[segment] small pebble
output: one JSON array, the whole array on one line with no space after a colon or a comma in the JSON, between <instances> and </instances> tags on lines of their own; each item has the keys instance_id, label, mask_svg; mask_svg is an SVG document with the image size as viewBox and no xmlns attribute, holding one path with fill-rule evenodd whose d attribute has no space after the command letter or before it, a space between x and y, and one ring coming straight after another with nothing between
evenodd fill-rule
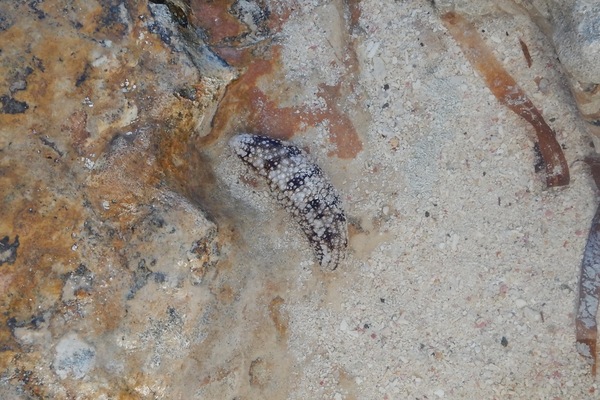
<instances>
[{"instance_id":1,"label":"small pebble","mask_svg":"<svg viewBox=\"0 0 600 400\"><path fill-rule=\"evenodd\" d=\"M527 304L527 302L525 300L521 299L516 299L515 302L516 307L520 309L524 308Z\"/></svg>"},{"instance_id":2,"label":"small pebble","mask_svg":"<svg viewBox=\"0 0 600 400\"><path fill-rule=\"evenodd\" d=\"M346 321L347 320L342 320L342 322L340 324L340 330L343 331L347 331L348 329L348 325Z\"/></svg>"},{"instance_id":3,"label":"small pebble","mask_svg":"<svg viewBox=\"0 0 600 400\"><path fill-rule=\"evenodd\" d=\"M538 322L541 320L541 316L539 312L529 307L524 307L523 309L523 313L526 318L530 321Z\"/></svg>"}]
</instances>

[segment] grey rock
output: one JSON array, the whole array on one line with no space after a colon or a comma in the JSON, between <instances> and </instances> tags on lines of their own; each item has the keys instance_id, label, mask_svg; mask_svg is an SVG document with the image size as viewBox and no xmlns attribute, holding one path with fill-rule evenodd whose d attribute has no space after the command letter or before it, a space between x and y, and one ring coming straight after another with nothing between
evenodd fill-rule
<instances>
[{"instance_id":1,"label":"grey rock","mask_svg":"<svg viewBox=\"0 0 600 400\"><path fill-rule=\"evenodd\" d=\"M554 0L550 2L551 22L554 28L553 39L557 53L566 70L577 80L581 82L594 83L600 82L600 17L600 3L596 0L579 0L561 1Z\"/></svg>"}]
</instances>

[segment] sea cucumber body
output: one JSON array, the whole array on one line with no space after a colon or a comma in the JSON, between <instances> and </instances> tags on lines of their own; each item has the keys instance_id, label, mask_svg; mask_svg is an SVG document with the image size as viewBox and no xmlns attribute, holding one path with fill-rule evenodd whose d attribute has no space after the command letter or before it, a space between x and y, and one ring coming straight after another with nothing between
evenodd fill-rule
<instances>
[{"instance_id":1,"label":"sea cucumber body","mask_svg":"<svg viewBox=\"0 0 600 400\"><path fill-rule=\"evenodd\" d=\"M237 155L260 175L266 178L271 189L277 199L294 217L307 237L321 266L326 269L334 270L338 265L339 261L344 258L347 244L347 226L345 214L339 196L334 188L325 177L320 167L311 160L307 154L292 144L276 139L250 134L240 134L232 138L229 143Z\"/></svg>"}]
</instances>

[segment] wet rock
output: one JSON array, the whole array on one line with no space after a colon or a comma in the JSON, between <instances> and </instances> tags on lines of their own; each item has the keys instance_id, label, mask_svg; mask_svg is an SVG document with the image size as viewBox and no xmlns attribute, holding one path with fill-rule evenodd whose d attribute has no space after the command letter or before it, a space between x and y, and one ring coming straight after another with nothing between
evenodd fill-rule
<instances>
[{"instance_id":1,"label":"wet rock","mask_svg":"<svg viewBox=\"0 0 600 400\"><path fill-rule=\"evenodd\" d=\"M180 37L179 26L169 18L157 18L145 3L86 3L85 7L69 9L47 7L39 1L0 7L0 74L8 78L0 86L0 233L0 376L12 378L0 390L1 398L38 397L67 398L71 389L85 396L119 397L120 387L129 392L141 391L154 378L129 375L123 371L172 369L171 359L165 363L165 351L174 354L193 338L206 337L205 326L196 324L207 311L203 306L211 296L205 287L205 299L192 302L195 308L181 311L188 302L189 288L201 283L205 274L215 273L225 241L194 199L187 198L169 183L159 157L178 158L182 151L197 151L191 137L206 135L215 101L228 84L227 78L199 70L184 49L190 44ZM177 147L160 147L175 132L181 132ZM222 63L212 67L211 71L230 70ZM178 96L180 88L188 88L189 97ZM98 389L98 382L112 382L106 389ZM144 357L154 344L153 359Z\"/></svg>"},{"instance_id":2,"label":"wet rock","mask_svg":"<svg viewBox=\"0 0 600 400\"><path fill-rule=\"evenodd\" d=\"M82 379L93 369L96 356L96 352L94 348L85 342L75 333L69 333L59 340L55 349L55 355L53 364L53 368L56 373L61 379L65 379L70 376L75 379Z\"/></svg>"},{"instance_id":3,"label":"wet rock","mask_svg":"<svg viewBox=\"0 0 600 400\"><path fill-rule=\"evenodd\" d=\"M600 147L600 25L598 18L600 11L600 3L593 0L580 0L558 1L549 1L550 22L553 30L552 37L559 58L566 71L577 105L595 142L597 151Z\"/></svg>"},{"instance_id":4,"label":"wet rock","mask_svg":"<svg viewBox=\"0 0 600 400\"><path fill-rule=\"evenodd\" d=\"M551 22L554 29L553 38L557 52L562 64L576 81L589 83L600 82L600 25L597 17L600 13L600 3L594 0L579 0L557 1L549 1L551 16Z\"/></svg>"}]
</instances>

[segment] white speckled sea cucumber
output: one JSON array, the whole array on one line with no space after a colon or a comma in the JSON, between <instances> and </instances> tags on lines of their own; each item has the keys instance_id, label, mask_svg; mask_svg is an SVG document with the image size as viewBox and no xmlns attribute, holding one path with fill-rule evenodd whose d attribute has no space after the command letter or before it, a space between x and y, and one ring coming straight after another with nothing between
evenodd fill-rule
<instances>
[{"instance_id":1,"label":"white speckled sea cucumber","mask_svg":"<svg viewBox=\"0 0 600 400\"><path fill-rule=\"evenodd\" d=\"M238 156L268 180L269 186L277 199L294 217L309 240L319 262L323 268L332 270L336 269L340 260L344 258L347 245L347 226L345 214L339 196L334 188L325 177L320 167L313 162L306 153L290 143L268 137L248 134L240 134L232 138L229 143Z\"/></svg>"}]
</instances>

